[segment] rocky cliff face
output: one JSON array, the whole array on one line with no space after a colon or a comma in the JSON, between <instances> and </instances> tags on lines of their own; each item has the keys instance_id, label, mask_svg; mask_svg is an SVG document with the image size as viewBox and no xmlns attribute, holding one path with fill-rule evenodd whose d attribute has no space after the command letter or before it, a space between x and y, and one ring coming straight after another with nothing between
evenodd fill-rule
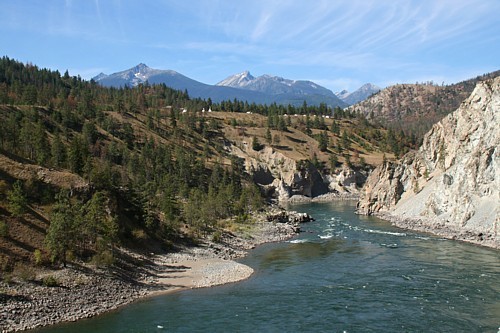
<instances>
[{"instance_id":1,"label":"rocky cliff face","mask_svg":"<svg viewBox=\"0 0 500 333\"><path fill-rule=\"evenodd\" d=\"M358 212L364 214L377 214L387 217L398 225L409 228L433 232L445 236L458 238L500 248L499 194L500 184L500 160L497 149L500 145L500 77L497 78L478 83L471 96L462 103L458 109L433 126L425 136L422 145L418 151L408 153L397 163L385 163L374 170L367 180L358 203Z\"/></svg>"},{"instance_id":2,"label":"rocky cliff face","mask_svg":"<svg viewBox=\"0 0 500 333\"><path fill-rule=\"evenodd\" d=\"M302 161L298 162L273 149L272 147L266 147L259 151L254 151L248 143L244 143L239 147L233 145L229 147L231 153L243 159L246 170L252 176L254 181L264 187L268 192L269 196L273 196L281 202L291 200L298 199L298 197L315 198L328 194L342 198L357 198L359 194L358 185L365 180L363 176L353 170L347 169L342 169L338 174L332 175L322 175L310 162Z\"/></svg>"}]
</instances>

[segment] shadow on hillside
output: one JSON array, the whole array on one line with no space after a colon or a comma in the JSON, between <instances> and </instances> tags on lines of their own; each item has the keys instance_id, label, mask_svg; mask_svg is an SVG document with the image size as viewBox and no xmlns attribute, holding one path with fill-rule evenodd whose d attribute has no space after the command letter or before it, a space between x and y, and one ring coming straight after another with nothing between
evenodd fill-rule
<instances>
[{"instance_id":1,"label":"shadow on hillside","mask_svg":"<svg viewBox=\"0 0 500 333\"><path fill-rule=\"evenodd\" d=\"M50 224L48 219L44 216L39 213L32 208L30 207L28 207L28 213L38 220L43 222L45 225L49 225Z\"/></svg>"},{"instance_id":2,"label":"shadow on hillside","mask_svg":"<svg viewBox=\"0 0 500 333\"><path fill-rule=\"evenodd\" d=\"M20 163L25 164L36 165L33 161L8 152L2 149L0 149L0 153L10 159Z\"/></svg>"},{"instance_id":3,"label":"shadow on hillside","mask_svg":"<svg viewBox=\"0 0 500 333\"><path fill-rule=\"evenodd\" d=\"M9 216L10 214L11 213L7 211L4 207L0 206L0 215Z\"/></svg>"},{"instance_id":4,"label":"shadow on hillside","mask_svg":"<svg viewBox=\"0 0 500 333\"><path fill-rule=\"evenodd\" d=\"M278 145L274 145L272 146L276 149L290 151L294 150L292 148L288 146Z\"/></svg>"},{"instance_id":5,"label":"shadow on hillside","mask_svg":"<svg viewBox=\"0 0 500 333\"><path fill-rule=\"evenodd\" d=\"M304 144L308 143L307 142L307 141L302 140L286 135L285 136L286 138L295 143Z\"/></svg>"},{"instance_id":6,"label":"shadow on hillside","mask_svg":"<svg viewBox=\"0 0 500 333\"><path fill-rule=\"evenodd\" d=\"M0 242L0 253L2 253L11 258L16 259L20 259L20 257L19 255L15 253L11 250L7 248L4 248Z\"/></svg>"},{"instance_id":7,"label":"shadow on hillside","mask_svg":"<svg viewBox=\"0 0 500 333\"><path fill-rule=\"evenodd\" d=\"M17 219L20 223L24 225L30 229L34 230L39 233L44 235L46 234L46 230L43 228L28 220L23 217L21 217ZM48 220L47 223L45 224L48 224Z\"/></svg>"},{"instance_id":8,"label":"shadow on hillside","mask_svg":"<svg viewBox=\"0 0 500 333\"><path fill-rule=\"evenodd\" d=\"M10 242L16 246L25 250L29 252L29 253L33 253L36 248L30 245L11 237L12 236L8 236L7 238Z\"/></svg>"},{"instance_id":9,"label":"shadow on hillside","mask_svg":"<svg viewBox=\"0 0 500 333\"><path fill-rule=\"evenodd\" d=\"M0 180L2 180L10 184L14 183L17 179L13 177L4 171L2 170L0 170Z\"/></svg>"}]
</instances>

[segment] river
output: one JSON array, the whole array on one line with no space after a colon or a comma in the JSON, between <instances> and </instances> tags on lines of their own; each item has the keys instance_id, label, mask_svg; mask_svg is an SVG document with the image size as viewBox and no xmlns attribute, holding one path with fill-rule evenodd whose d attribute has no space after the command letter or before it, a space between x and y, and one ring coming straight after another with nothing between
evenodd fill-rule
<instances>
[{"instance_id":1,"label":"river","mask_svg":"<svg viewBox=\"0 0 500 333\"><path fill-rule=\"evenodd\" d=\"M240 262L255 268L255 274L246 281L214 288L191 290L146 299L98 317L69 324L62 324L35 331L41 332L292 332L500 332L500 251L395 228L388 223L373 217L354 215L354 204L349 202L293 205L292 209L311 214L317 221L302 225L304 232L289 242L261 245Z\"/></svg>"}]
</instances>

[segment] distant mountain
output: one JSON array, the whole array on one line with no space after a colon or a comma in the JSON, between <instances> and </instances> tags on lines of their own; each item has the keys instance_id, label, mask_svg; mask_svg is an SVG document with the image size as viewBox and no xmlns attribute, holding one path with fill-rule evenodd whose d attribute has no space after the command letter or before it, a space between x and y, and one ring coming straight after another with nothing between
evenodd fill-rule
<instances>
[{"instance_id":1,"label":"distant mountain","mask_svg":"<svg viewBox=\"0 0 500 333\"><path fill-rule=\"evenodd\" d=\"M230 76L224 80L216 84L216 85L221 86L227 86L237 88L246 88L249 84L250 83L256 79L252 76L249 71L244 71L244 72Z\"/></svg>"},{"instance_id":2,"label":"distant mountain","mask_svg":"<svg viewBox=\"0 0 500 333\"><path fill-rule=\"evenodd\" d=\"M353 105L362 101L381 90L379 87L370 83L365 84L355 91L351 93L346 90L336 93L335 95L344 102L349 105Z\"/></svg>"},{"instance_id":3,"label":"distant mountain","mask_svg":"<svg viewBox=\"0 0 500 333\"><path fill-rule=\"evenodd\" d=\"M347 90L343 90L340 92L335 93L336 96L342 100L346 98L350 94Z\"/></svg>"},{"instance_id":4,"label":"distant mountain","mask_svg":"<svg viewBox=\"0 0 500 333\"><path fill-rule=\"evenodd\" d=\"M346 107L347 105L336 96L332 91L313 82L304 80L292 80L283 78L278 76L264 75L256 77L252 76L248 70L244 72L230 76L215 85L222 87L229 87L258 92L273 96L273 100L281 104L301 105L304 100L311 105L317 105L321 103L325 103L330 106Z\"/></svg>"},{"instance_id":5,"label":"distant mountain","mask_svg":"<svg viewBox=\"0 0 500 333\"><path fill-rule=\"evenodd\" d=\"M328 89L310 81L285 79L277 76L264 75L257 77L252 76L248 70L239 74L233 75L218 83L217 86L223 86L250 90L257 91L272 95L289 94L301 96L314 95L322 95L334 98L336 97L334 93Z\"/></svg>"},{"instance_id":6,"label":"distant mountain","mask_svg":"<svg viewBox=\"0 0 500 333\"><path fill-rule=\"evenodd\" d=\"M101 73L92 79L105 87L116 87L116 88L128 86L133 87L142 83L159 84L163 84L174 89L181 90L187 90L190 97L207 99L210 98L215 102L219 102L223 100L232 100L236 98L240 100L257 101L260 103L270 103L271 99L268 96L251 91L241 91L237 89L226 87L219 87L202 83L198 81L191 79L173 70L165 70L153 69L142 63L127 70L108 75Z\"/></svg>"},{"instance_id":7,"label":"distant mountain","mask_svg":"<svg viewBox=\"0 0 500 333\"><path fill-rule=\"evenodd\" d=\"M102 73L92 79L104 86L114 86L112 87L128 86L132 87L147 81L150 83L158 83L161 81L166 81L173 85L186 84L195 84L196 81L190 79L172 70L161 70L153 69L142 63L127 70L126 70L109 75Z\"/></svg>"},{"instance_id":8,"label":"distant mountain","mask_svg":"<svg viewBox=\"0 0 500 333\"><path fill-rule=\"evenodd\" d=\"M268 104L275 102L281 104L303 105L304 100L310 105L318 105L323 102L332 107L346 107L347 105L339 99L329 90L309 81L296 81L265 75L255 78L247 71L230 77L220 82L216 85L208 85L189 78L177 72L170 70L153 69L142 63L129 69L109 75L102 73L92 79L105 87L113 87L136 86L142 83L159 84L163 83L169 87L180 90L187 90L190 97L210 98L215 102L237 99L251 103Z\"/></svg>"}]
</instances>

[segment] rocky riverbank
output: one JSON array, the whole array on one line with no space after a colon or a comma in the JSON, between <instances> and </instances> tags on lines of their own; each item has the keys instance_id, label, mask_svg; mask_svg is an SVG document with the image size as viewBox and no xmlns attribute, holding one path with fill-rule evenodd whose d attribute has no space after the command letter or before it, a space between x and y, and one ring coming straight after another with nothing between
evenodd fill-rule
<instances>
[{"instance_id":1,"label":"rocky riverbank","mask_svg":"<svg viewBox=\"0 0 500 333\"><path fill-rule=\"evenodd\" d=\"M296 203L317 202L322 202L345 201L355 201L359 200L359 194L355 193L344 193L328 192L330 193L323 194L313 198L301 195L295 195L289 198L286 202L291 203Z\"/></svg>"},{"instance_id":2,"label":"rocky riverbank","mask_svg":"<svg viewBox=\"0 0 500 333\"><path fill-rule=\"evenodd\" d=\"M500 244L493 234L489 234L478 232L473 232L469 230L464 230L454 229L449 226L442 223L436 219L420 218L402 217L385 212L373 214L376 216L390 222L395 226L404 229L417 231L435 235L448 239L456 240L493 248L500 249Z\"/></svg>"},{"instance_id":3,"label":"rocky riverbank","mask_svg":"<svg viewBox=\"0 0 500 333\"><path fill-rule=\"evenodd\" d=\"M253 269L232 260L243 256L251 249L262 243L283 241L296 235L300 231L299 223L309 219L301 214L276 209L268 215L286 214L288 218L284 224L271 218L269 223L266 216L260 216L257 221L244 230L233 232L222 232L217 242L207 238L195 247L181 246L176 252L157 254L141 254L122 249L116 249L117 264L112 269L101 269L87 265L69 265L65 269L37 271L36 275L27 280L0 281L0 332L21 331L62 322L88 318L117 308L140 298L157 294L190 288L206 287L239 281L247 278L253 273Z\"/></svg>"}]
</instances>

